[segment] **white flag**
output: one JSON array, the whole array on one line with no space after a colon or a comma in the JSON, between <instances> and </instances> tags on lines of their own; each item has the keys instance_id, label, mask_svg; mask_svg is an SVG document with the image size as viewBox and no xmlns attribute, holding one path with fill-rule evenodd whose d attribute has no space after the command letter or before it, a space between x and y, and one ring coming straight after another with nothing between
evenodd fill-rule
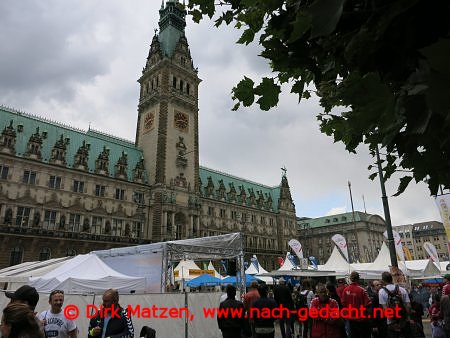
<instances>
[{"instance_id":1,"label":"white flag","mask_svg":"<svg viewBox=\"0 0 450 338\"><path fill-rule=\"evenodd\" d=\"M435 247L432 243L427 241L423 245L424 248L434 263L439 263L439 257L437 251Z\"/></svg>"},{"instance_id":2,"label":"white flag","mask_svg":"<svg viewBox=\"0 0 450 338\"><path fill-rule=\"evenodd\" d=\"M303 258L303 251L301 243L297 240L295 239L291 239L288 243L288 244L293 250L297 256L300 260L300 263Z\"/></svg>"},{"instance_id":3,"label":"white flag","mask_svg":"<svg viewBox=\"0 0 450 338\"><path fill-rule=\"evenodd\" d=\"M396 253L399 258L401 261L405 261L404 250L403 252L403 247L399 233L397 231L393 230L392 232L393 234L393 238L394 240ZM388 239L387 231L386 230L383 234L386 239Z\"/></svg>"},{"instance_id":4,"label":"white flag","mask_svg":"<svg viewBox=\"0 0 450 338\"><path fill-rule=\"evenodd\" d=\"M346 260L349 261L348 250L346 240L343 236L339 234L336 234L332 236L332 240L341 252Z\"/></svg>"}]
</instances>

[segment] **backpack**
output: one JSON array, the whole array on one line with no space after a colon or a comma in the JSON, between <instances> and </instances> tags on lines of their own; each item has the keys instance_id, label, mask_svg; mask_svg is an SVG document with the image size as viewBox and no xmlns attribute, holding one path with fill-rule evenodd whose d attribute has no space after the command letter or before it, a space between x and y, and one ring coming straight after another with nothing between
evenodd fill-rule
<instances>
[{"instance_id":1,"label":"backpack","mask_svg":"<svg viewBox=\"0 0 450 338\"><path fill-rule=\"evenodd\" d=\"M303 308L308 308L307 301L307 295L308 295L310 291L307 291L305 295L303 292L304 291L300 292L299 292L294 300L295 304L297 310Z\"/></svg>"},{"instance_id":2,"label":"backpack","mask_svg":"<svg viewBox=\"0 0 450 338\"><path fill-rule=\"evenodd\" d=\"M398 285L395 285L395 288L393 292L389 291L386 287L383 287L388 296L387 303L386 302L387 307L392 309L394 314L396 314L396 308L397 308L401 309L397 312L399 313L399 317L395 316L390 319L395 323L406 323L407 318L407 314L406 307L403 301L402 294L400 290Z\"/></svg>"}]
</instances>

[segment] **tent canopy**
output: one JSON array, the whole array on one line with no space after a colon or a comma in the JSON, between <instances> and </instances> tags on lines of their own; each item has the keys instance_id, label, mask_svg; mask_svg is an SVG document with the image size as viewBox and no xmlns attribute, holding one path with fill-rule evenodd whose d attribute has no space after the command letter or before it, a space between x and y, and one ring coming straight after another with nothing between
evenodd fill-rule
<instances>
[{"instance_id":1,"label":"tent canopy","mask_svg":"<svg viewBox=\"0 0 450 338\"><path fill-rule=\"evenodd\" d=\"M103 293L106 285L109 288L114 288L124 293L137 292L141 292L145 291L145 278L141 277L131 277L120 273L114 270L104 263L95 254L86 254L84 255L79 255L40 277L32 277L29 284L34 287L40 292L48 293L55 289L59 289L69 293Z\"/></svg>"},{"instance_id":2,"label":"tent canopy","mask_svg":"<svg viewBox=\"0 0 450 338\"><path fill-rule=\"evenodd\" d=\"M187 285L191 287L207 286L211 286L220 285L222 281L221 279L212 276L208 274L203 274L187 282Z\"/></svg>"},{"instance_id":3,"label":"tent canopy","mask_svg":"<svg viewBox=\"0 0 450 338\"><path fill-rule=\"evenodd\" d=\"M223 285L232 284L236 284L237 282L237 277L235 276L229 276L221 280L221 284ZM248 286L250 285L252 281L258 281L258 277L252 276L254 275L249 275L245 274L245 282L246 286Z\"/></svg>"},{"instance_id":4,"label":"tent canopy","mask_svg":"<svg viewBox=\"0 0 450 338\"><path fill-rule=\"evenodd\" d=\"M340 271L344 272L353 271L353 270L350 265L345 259L339 251L337 247L338 246L334 246L333 250L329 258L326 263L322 266L321 265L321 270L331 270Z\"/></svg>"},{"instance_id":5,"label":"tent canopy","mask_svg":"<svg viewBox=\"0 0 450 338\"><path fill-rule=\"evenodd\" d=\"M124 256L121 258L127 258L126 262L128 266L123 266L123 271L113 265L117 270L122 272L126 271L135 270L132 261L128 260L128 256L139 255L147 259L153 255L158 257L160 263L159 270L159 278L161 278L159 284L160 291L164 292L167 285L171 283L170 263L178 262L185 259L198 260L214 260L238 258L239 262L243 263L243 249L242 245L243 241L241 233L232 233L223 235L164 242L120 248L115 248L107 250L92 251L104 261L108 260L112 264L115 256ZM240 289L244 288L241 284ZM126 274L131 275L131 273Z\"/></svg>"}]
</instances>

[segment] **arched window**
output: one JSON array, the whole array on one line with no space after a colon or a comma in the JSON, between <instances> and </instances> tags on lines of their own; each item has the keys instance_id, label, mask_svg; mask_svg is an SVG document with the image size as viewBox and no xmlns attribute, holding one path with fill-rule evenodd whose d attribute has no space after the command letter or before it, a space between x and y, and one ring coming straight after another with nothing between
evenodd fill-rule
<instances>
[{"instance_id":1,"label":"arched window","mask_svg":"<svg viewBox=\"0 0 450 338\"><path fill-rule=\"evenodd\" d=\"M41 249L39 256L39 261L43 261L47 260L51 258L51 252L50 248L46 247L45 247Z\"/></svg>"},{"instance_id":2,"label":"arched window","mask_svg":"<svg viewBox=\"0 0 450 338\"><path fill-rule=\"evenodd\" d=\"M10 254L10 266L16 265L22 263L23 257L23 248L18 246L16 247L14 247Z\"/></svg>"}]
</instances>

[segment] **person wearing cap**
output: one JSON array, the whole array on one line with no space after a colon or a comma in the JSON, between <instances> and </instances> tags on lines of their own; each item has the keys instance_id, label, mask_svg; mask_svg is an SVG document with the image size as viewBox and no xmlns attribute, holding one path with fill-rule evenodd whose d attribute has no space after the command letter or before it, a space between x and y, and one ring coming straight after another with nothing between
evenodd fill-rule
<instances>
[{"instance_id":1,"label":"person wearing cap","mask_svg":"<svg viewBox=\"0 0 450 338\"><path fill-rule=\"evenodd\" d=\"M450 274L446 274L443 276L444 284L444 285L442 289L442 296L449 295L450 293Z\"/></svg>"},{"instance_id":2,"label":"person wearing cap","mask_svg":"<svg viewBox=\"0 0 450 338\"><path fill-rule=\"evenodd\" d=\"M359 309L362 307L367 310L371 302L366 290L359 285L360 277L358 272L354 271L350 275L350 280L351 284L346 287L343 292L341 300L343 308L347 308L351 307ZM356 314L352 311L349 311L351 316L349 319L349 324L350 334L352 338L358 338L360 337L365 338L370 337L371 333L371 327L367 321L367 320L354 316Z\"/></svg>"},{"instance_id":3,"label":"person wearing cap","mask_svg":"<svg viewBox=\"0 0 450 338\"><path fill-rule=\"evenodd\" d=\"M42 322L44 329L45 337L52 338L77 338L77 327L74 321L67 319L62 310L63 305L64 301L64 291L60 290L54 290L50 293L49 298L50 310L48 310L41 312L38 318Z\"/></svg>"},{"instance_id":4,"label":"person wearing cap","mask_svg":"<svg viewBox=\"0 0 450 338\"><path fill-rule=\"evenodd\" d=\"M32 311L34 311L39 300L39 295L36 289L35 288L28 285L23 285L18 289L14 292L5 292L5 296L11 299L10 303L17 303L15 302L27 304Z\"/></svg>"}]
</instances>

